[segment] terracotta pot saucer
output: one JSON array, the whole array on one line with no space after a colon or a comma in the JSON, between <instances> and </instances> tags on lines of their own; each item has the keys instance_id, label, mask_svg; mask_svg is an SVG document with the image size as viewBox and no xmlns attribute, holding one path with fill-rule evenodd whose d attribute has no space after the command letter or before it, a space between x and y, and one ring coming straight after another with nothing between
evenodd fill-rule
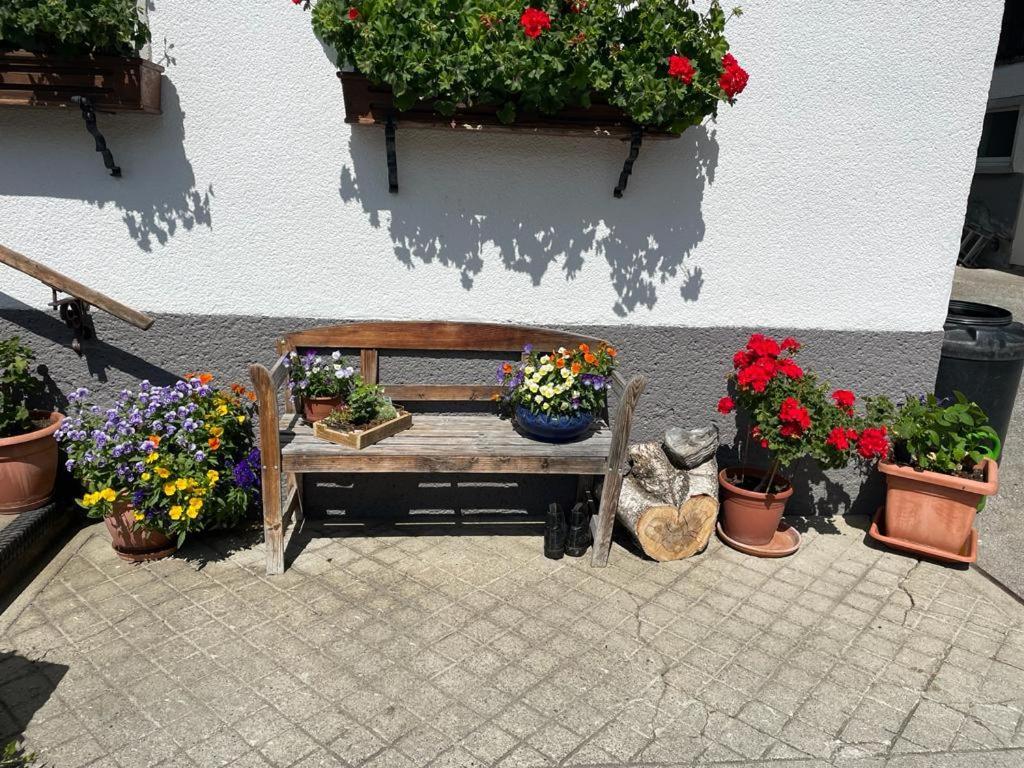
<instances>
[{"instance_id":1,"label":"terracotta pot saucer","mask_svg":"<svg viewBox=\"0 0 1024 768\"><path fill-rule=\"evenodd\" d=\"M967 564L976 562L978 549L978 530L972 527L966 541L960 551L955 553L907 540L888 536L885 531L885 509L883 505L876 512L868 533L873 539L891 548L911 553L923 557L949 563L962 563Z\"/></svg>"},{"instance_id":2,"label":"terracotta pot saucer","mask_svg":"<svg viewBox=\"0 0 1024 768\"><path fill-rule=\"evenodd\" d=\"M768 558L782 558L793 554L800 548L802 537L795 527L790 525L783 520L769 543L764 545L754 545L746 544L733 540L724 532L721 522L717 522L717 532L719 537L726 545L743 553L757 557Z\"/></svg>"}]
</instances>

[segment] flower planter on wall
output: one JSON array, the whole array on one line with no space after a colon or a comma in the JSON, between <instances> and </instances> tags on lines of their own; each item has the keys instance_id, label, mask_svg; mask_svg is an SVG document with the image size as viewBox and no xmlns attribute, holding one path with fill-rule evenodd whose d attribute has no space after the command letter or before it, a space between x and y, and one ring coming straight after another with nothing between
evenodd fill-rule
<instances>
[{"instance_id":1,"label":"flower planter on wall","mask_svg":"<svg viewBox=\"0 0 1024 768\"><path fill-rule=\"evenodd\" d=\"M337 73L343 88L346 123L357 125L377 125L385 128L390 192L398 192L395 128L399 121L403 126L475 132L492 131L530 132L539 135L567 135L607 137L630 141L630 151L613 194L621 198L638 155L643 138L671 139L679 137L675 134L641 127L631 121L622 110L606 103L595 102L588 108L579 107L564 110L554 115L521 113L513 123L503 123L497 116L498 106L479 104L458 109L454 115L446 116L436 110L432 101L420 101L408 110L400 111L395 107L392 89L386 85L376 85L361 73L342 71Z\"/></svg>"},{"instance_id":2,"label":"flower planter on wall","mask_svg":"<svg viewBox=\"0 0 1024 768\"><path fill-rule=\"evenodd\" d=\"M403 123L423 127L476 131L493 129L554 135L585 135L602 137L629 138L637 126L617 107L595 102L591 107L566 109L555 115L522 114L511 124L502 123L497 116L498 106L484 104L460 109L453 116L445 116L436 111L432 101L419 102L410 109L400 112L395 108L391 88L385 85L375 85L363 74L342 71L337 74L342 82L347 123L363 125L385 125L390 115ZM664 131L644 130L645 138L679 138L673 134Z\"/></svg>"},{"instance_id":3,"label":"flower planter on wall","mask_svg":"<svg viewBox=\"0 0 1024 768\"><path fill-rule=\"evenodd\" d=\"M21 51L0 53L0 105L31 106L75 106L72 97L87 97L96 111L131 111L152 114L160 114L160 81L163 67L143 59L99 56L65 57Z\"/></svg>"}]
</instances>

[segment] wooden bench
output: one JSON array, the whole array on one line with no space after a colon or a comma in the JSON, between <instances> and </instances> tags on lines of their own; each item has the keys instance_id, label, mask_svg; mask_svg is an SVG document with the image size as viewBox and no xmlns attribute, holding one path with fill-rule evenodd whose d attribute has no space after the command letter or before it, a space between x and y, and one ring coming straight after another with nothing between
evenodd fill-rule
<instances>
[{"instance_id":1,"label":"wooden bench","mask_svg":"<svg viewBox=\"0 0 1024 768\"><path fill-rule=\"evenodd\" d=\"M599 567L607 563L616 508L626 463L629 434L635 407L647 381L640 375L627 382L617 371L611 378L611 389L618 399L612 420L607 409L592 433L582 439L566 444L549 444L530 439L517 432L511 422L493 413L465 413L451 414L415 413L413 428L360 451L316 439L294 411L293 399L286 395L284 413L279 409L278 394L289 378L281 357L295 350L359 350L361 373L366 382L379 383L378 362L381 351L466 352L496 352L518 358L528 343L540 350L607 343L601 340L553 330L494 324L437 322L359 322L294 332L278 340L278 360L269 368L255 363L249 369L258 399L267 574L284 572L284 532L293 515L302 513L302 473L503 473L580 476L580 500L600 498L598 512L590 521L594 536L592 564ZM385 384L385 392L399 404L487 401L502 390L496 385ZM282 473L287 483L283 503L281 490Z\"/></svg>"}]
</instances>

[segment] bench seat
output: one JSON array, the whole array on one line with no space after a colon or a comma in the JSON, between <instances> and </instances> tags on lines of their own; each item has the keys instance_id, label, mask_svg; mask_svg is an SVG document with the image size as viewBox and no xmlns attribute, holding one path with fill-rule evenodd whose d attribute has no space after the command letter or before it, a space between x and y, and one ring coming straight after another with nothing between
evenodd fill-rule
<instances>
[{"instance_id":1,"label":"bench seat","mask_svg":"<svg viewBox=\"0 0 1024 768\"><path fill-rule=\"evenodd\" d=\"M294 473L340 472L363 473L408 472L602 475L607 470L612 441L612 430L601 421L584 439L558 444L540 442L521 435L509 421L492 414L455 414L415 413L412 427L364 449L358 450L315 438L311 427L305 424L297 414L285 414L280 418L281 470Z\"/></svg>"}]
</instances>

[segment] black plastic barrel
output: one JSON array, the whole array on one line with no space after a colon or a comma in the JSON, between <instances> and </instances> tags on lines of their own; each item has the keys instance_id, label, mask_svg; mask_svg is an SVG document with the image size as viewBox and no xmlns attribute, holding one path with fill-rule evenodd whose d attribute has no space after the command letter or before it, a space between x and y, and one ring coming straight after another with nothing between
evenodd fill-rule
<instances>
[{"instance_id":1,"label":"black plastic barrel","mask_svg":"<svg viewBox=\"0 0 1024 768\"><path fill-rule=\"evenodd\" d=\"M1004 442L1024 367L1024 325L1014 321L1011 312L995 306L955 300L950 302L944 329L944 339L935 388L936 396L951 397L955 391L963 392L968 398L978 403L988 416L991 424Z\"/></svg>"}]
</instances>

